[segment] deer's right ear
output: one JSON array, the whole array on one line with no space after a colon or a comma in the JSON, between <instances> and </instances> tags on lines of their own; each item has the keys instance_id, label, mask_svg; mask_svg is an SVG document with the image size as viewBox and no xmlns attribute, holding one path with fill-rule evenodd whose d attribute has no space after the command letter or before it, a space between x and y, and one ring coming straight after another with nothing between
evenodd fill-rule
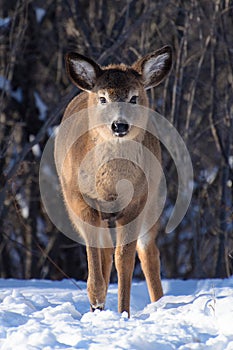
<instances>
[{"instance_id":1,"label":"deer's right ear","mask_svg":"<svg viewBox=\"0 0 233 350\"><path fill-rule=\"evenodd\" d=\"M77 53L68 53L66 56L66 69L69 76L74 84L78 86L81 90L90 91L92 90L95 85L97 79L102 73L102 71L99 65L95 62L89 58Z\"/></svg>"}]
</instances>

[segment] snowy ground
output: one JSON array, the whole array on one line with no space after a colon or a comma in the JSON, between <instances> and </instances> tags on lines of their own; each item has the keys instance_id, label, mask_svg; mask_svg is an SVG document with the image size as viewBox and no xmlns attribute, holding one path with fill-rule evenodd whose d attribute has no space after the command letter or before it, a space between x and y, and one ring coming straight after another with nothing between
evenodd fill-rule
<instances>
[{"instance_id":1,"label":"snowy ground","mask_svg":"<svg viewBox=\"0 0 233 350\"><path fill-rule=\"evenodd\" d=\"M159 302L150 304L145 282L134 282L132 287L131 308L131 319L127 318L125 314L119 315L117 311L117 285L110 285L106 307L106 311L90 313L85 282L78 283L82 290L77 289L70 281L53 282L47 281L34 281L0 280L0 350L33 350L76 349L109 350L113 349L148 350L159 350L178 349L187 350L194 349L233 350L233 278L226 280L206 280L194 281L164 280L163 284L165 295Z\"/></svg>"}]
</instances>

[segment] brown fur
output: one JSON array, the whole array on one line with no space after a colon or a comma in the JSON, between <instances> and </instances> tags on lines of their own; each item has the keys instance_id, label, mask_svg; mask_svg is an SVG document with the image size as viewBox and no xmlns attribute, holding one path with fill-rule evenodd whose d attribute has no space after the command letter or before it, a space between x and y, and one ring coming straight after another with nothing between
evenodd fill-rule
<instances>
[{"instance_id":1,"label":"brown fur","mask_svg":"<svg viewBox=\"0 0 233 350\"><path fill-rule=\"evenodd\" d=\"M138 239L143 223L138 221L131 228L130 224L126 228L125 224L130 223L139 215L147 200L147 184L145 176L139 166L125 159L114 159L114 148L105 145L98 154L94 156L86 166L86 174L96 174L96 190L90 186L82 192L77 182L78 170L83 159L94 148L103 144L104 138L99 127L85 133L75 141L65 157L62 171L58 171L65 203L71 220L79 233L83 238L87 247L88 271L88 294L92 310L104 307L112 263L112 257L114 250L111 246L112 236L105 235L101 238L100 247L102 243L109 248L93 247L92 237L76 220L75 215L96 228L97 233L100 228L116 227L116 238L115 263L118 275L118 312L130 311L130 292L136 249L138 253L147 282L150 296L152 302L157 300L163 295L160 277L160 271L159 252L155 244L155 240L157 233L156 223L145 236ZM157 85L169 71L171 66L171 47L164 47L138 61L131 68L124 65L112 65L103 69L90 59L78 54L67 54L67 71L73 82L85 91L76 97L69 103L63 118L63 122L76 113L98 104L100 96L106 96L108 102L129 102L131 93L139 95L136 103L148 107L148 99L145 91L148 87ZM161 161L159 141L149 133L134 127L125 138L139 142L146 147ZM116 188L116 183L125 178L130 180L134 187L134 193L131 202L123 209L118 211L114 205L114 201L117 197ZM157 177L154 181L154 191L151 215L156 208L157 193L161 175L158 171ZM112 154L112 160L100 167L95 166L97 159L94 157L104 157L104 154ZM104 211L103 200L112 201L114 214ZM55 157L58 162L62 146L56 141ZM84 200L88 198L96 209L94 209ZM132 232L134 239L124 243ZM109 140L114 136L109 135Z\"/></svg>"}]
</instances>

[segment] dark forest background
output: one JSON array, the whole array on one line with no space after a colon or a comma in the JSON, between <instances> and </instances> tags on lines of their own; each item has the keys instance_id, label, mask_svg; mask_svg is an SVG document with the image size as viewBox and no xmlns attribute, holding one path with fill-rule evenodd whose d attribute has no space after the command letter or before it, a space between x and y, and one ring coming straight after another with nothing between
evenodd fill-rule
<instances>
[{"instance_id":1,"label":"dark forest background","mask_svg":"<svg viewBox=\"0 0 233 350\"><path fill-rule=\"evenodd\" d=\"M85 279L87 275L85 248L59 233L48 218L42 204L39 191L39 169L41 154L48 138L61 118L66 104L78 91L68 80L64 67L64 53L73 50L91 57L103 65L122 62L130 64L143 55L166 44L172 45L174 50L174 64L172 72L163 84L155 90L150 91L151 106L173 123L185 141L192 159L195 179L193 197L190 207L181 224L170 235L163 232L176 198L177 178L175 167L165 149L163 155L165 172L168 185L168 197L162 219L158 243L161 252L162 276L166 278L193 278L224 277L232 274L233 240L233 213L232 208L233 186L233 2L229 0L154 1L144 0L113 1L59 0L0 0L0 278L40 278L59 279L69 276L76 279ZM135 278L143 278L140 266L136 260ZM117 279L113 270L112 281Z\"/></svg>"}]
</instances>

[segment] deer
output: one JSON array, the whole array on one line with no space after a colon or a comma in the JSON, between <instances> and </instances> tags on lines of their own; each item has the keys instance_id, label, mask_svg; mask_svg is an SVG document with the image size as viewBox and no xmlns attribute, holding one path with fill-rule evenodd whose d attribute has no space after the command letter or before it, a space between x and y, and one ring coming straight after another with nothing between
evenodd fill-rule
<instances>
[{"instance_id":1,"label":"deer","mask_svg":"<svg viewBox=\"0 0 233 350\"><path fill-rule=\"evenodd\" d=\"M148 193L146 180L141 168L126 159L122 159L116 154L114 159L115 145L123 145L122 149L126 152L123 141L137 142L155 155L161 164L161 149L159 140L148 131L134 125L132 113L130 119L127 114L127 109L120 109L121 104L131 107L142 106L149 109L148 90L160 84L170 72L172 64L172 48L167 45L140 58L130 66L125 64L111 64L107 66L101 66L91 58L75 52L67 53L65 59L67 73L72 83L82 91L71 100L65 110L61 124L71 120L73 115L85 112L87 117L74 119L71 126L67 128L66 133L55 141L55 162L58 169L58 175L65 206L77 235L81 236L86 246L88 272L87 285L87 291L91 311L104 310L111 272L114 259L118 280L118 313L126 312L130 318L130 297L136 252L137 252L146 281L151 302L155 302L163 296L163 292L160 274L160 255L156 242L159 223L155 222L144 235L140 235L146 216L135 221L146 202ZM130 201L125 207L120 206L107 210L103 203L114 203L117 196L115 183L125 177L133 184L134 192ZM70 132L83 128L85 123L89 123L96 114L107 109L111 111L107 125L98 125L85 131L67 150L65 144ZM95 173L95 192L87 186L79 186L78 176L81 165L86 175ZM150 215L155 211L161 174L158 172L154 181ZM112 151L113 158L103 165L98 159ZM66 152L62 167L57 165L65 148ZM93 227L97 243L92 241L92 233L88 232L88 227ZM94 149L92 157L83 164L83 159ZM123 239L130 236L129 229L133 232L133 238L128 240ZM111 244L114 231L116 244ZM101 229L104 229L104 236L101 236ZM129 222L135 222L130 227ZM107 146L109 141L112 146Z\"/></svg>"}]
</instances>

